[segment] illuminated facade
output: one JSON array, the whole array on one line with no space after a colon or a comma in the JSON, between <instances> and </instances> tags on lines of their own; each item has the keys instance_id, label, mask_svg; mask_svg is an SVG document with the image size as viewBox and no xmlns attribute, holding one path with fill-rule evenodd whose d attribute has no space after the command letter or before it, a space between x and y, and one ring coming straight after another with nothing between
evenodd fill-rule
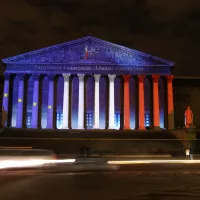
<instances>
[{"instance_id":1,"label":"illuminated facade","mask_svg":"<svg viewBox=\"0 0 200 200\"><path fill-rule=\"evenodd\" d=\"M23 128L44 128L51 129L55 128L64 129L125 129L123 130L136 129L143 130L147 127L156 128L165 128L172 129L174 125L173 91L171 70L174 65L172 62L162 59L125 47L92 37L87 37L65 43L4 59L2 60L6 65L3 102L4 109L8 112L8 118L7 125L12 127Z\"/></svg>"}]
</instances>

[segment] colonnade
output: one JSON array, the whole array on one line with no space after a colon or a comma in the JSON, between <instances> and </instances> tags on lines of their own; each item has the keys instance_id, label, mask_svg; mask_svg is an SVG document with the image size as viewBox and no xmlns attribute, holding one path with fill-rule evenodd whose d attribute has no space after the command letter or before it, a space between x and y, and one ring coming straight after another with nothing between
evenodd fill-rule
<instances>
[{"instance_id":1,"label":"colonnade","mask_svg":"<svg viewBox=\"0 0 200 200\"><path fill-rule=\"evenodd\" d=\"M139 104L138 113L138 130L145 130L145 114L144 91L144 83L145 75L137 75L138 81L138 100ZM124 100L123 111L123 130L130 130L130 118L129 81L132 75L123 75L123 82L124 92L123 96ZM69 99L71 95L69 85L70 87L69 81L71 74L64 73L66 74L62 74L64 78L63 110L63 129L69 129L69 121L70 111L69 104L70 100ZM39 80L40 76L41 75L37 74L32 76L34 81L33 86L32 115L31 128L38 128L39 106L38 104L39 100ZM24 88L24 84L25 74L18 74L19 78L18 93L17 112L16 119L16 128L23 128ZM108 74L109 86L109 92L108 121L108 129L114 129L115 109L114 87L116 75L114 74ZM159 97L158 83L160 76L158 75L152 75L153 85L153 127L156 129L160 128L160 120ZM48 75L48 102L47 125L48 129L54 128L53 124L54 114L53 110L54 106L54 97L55 99L54 90L54 75ZM167 80L167 95L168 123L168 129L170 130L174 128L174 117L173 94L173 84L172 86L173 76L171 75L166 76ZM84 129L84 112L85 114L84 105L84 82L85 74L78 74L79 83L78 102L78 129ZM100 121L99 117L100 113L99 91L101 74L94 74L94 116L93 129L100 129ZM4 90L3 103L4 110L9 111L9 102L10 74L5 74Z\"/></svg>"}]
</instances>

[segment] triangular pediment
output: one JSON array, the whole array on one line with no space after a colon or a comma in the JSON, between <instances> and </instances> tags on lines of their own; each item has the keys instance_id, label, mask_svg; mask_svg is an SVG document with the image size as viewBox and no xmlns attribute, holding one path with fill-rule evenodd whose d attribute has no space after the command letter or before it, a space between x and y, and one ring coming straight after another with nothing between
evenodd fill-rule
<instances>
[{"instance_id":1,"label":"triangular pediment","mask_svg":"<svg viewBox=\"0 0 200 200\"><path fill-rule=\"evenodd\" d=\"M69 64L75 64L73 63L82 64L93 64L91 63L100 64L110 64L121 65L144 66L172 66L175 64L171 62L148 54L146 54L138 51L119 45L99 39L94 37L89 36L83 38L45 48L33 51L16 56L3 59L3 62L7 64L11 63L24 64Z\"/></svg>"}]
</instances>

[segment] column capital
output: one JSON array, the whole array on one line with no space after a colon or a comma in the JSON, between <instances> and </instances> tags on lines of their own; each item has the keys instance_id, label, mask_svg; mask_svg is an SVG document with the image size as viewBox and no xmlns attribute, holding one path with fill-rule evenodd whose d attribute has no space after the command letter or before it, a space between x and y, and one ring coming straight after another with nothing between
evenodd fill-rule
<instances>
[{"instance_id":1,"label":"column capital","mask_svg":"<svg viewBox=\"0 0 200 200\"><path fill-rule=\"evenodd\" d=\"M85 74L78 74L79 81L84 81L84 78Z\"/></svg>"},{"instance_id":2,"label":"column capital","mask_svg":"<svg viewBox=\"0 0 200 200\"><path fill-rule=\"evenodd\" d=\"M71 74L64 73L62 74L64 78L64 81L69 81L70 76Z\"/></svg>"},{"instance_id":3,"label":"column capital","mask_svg":"<svg viewBox=\"0 0 200 200\"><path fill-rule=\"evenodd\" d=\"M139 75L137 76L139 81L139 82L143 82L145 78L145 75Z\"/></svg>"},{"instance_id":4,"label":"column capital","mask_svg":"<svg viewBox=\"0 0 200 200\"><path fill-rule=\"evenodd\" d=\"M129 80L131 76L132 75L123 75L124 81L129 81Z\"/></svg>"},{"instance_id":5,"label":"column capital","mask_svg":"<svg viewBox=\"0 0 200 200\"><path fill-rule=\"evenodd\" d=\"M34 74L32 75L33 79L34 80L39 80L40 76L40 74Z\"/></svg>"},{"instance_id":6,"label":"column capital","mask_svg":"<svg viewBox=\"0 0 200 200\"><path fill-rule=\"evenodd\" d=\"M99 82L101 75L102 74L94 74L94 76L95 82Z\"/></svg>"},{"instance_id":7,"label":"column capital","mask_svg":"<svg viewBox=\"0 0 200 200\"><path fill-rule=\"evenodd\" d=\"M51 73L49 73L48 76L49 81L53 81L55 77L55 75Z\"/></svg>"},{"instance_id":8,"label":"column capital","mask_svg":"<svg viewBox=\"0 0 200 200\"><path fill-rule=\"evenodd\" d=\"M153 82L158 82L160 77L160 75L152 75Z\"/></svg>"},{"instance_id":9,"label":"column capital","mask_svg":"<svg viewBox=\"0 0 200 200\"><path fill-rule=\"evenodd\" d=\"M168 75L167 77L166 75L167 81L172 82L174 78L174 75Z\"/></svg>"},{"instance_id":10,"label":"column capital","mask_svg":"<svg viewBox=\"0 0 200 200\"><path fill-rule=\"evenodd\" d=\"M115 74L108 74L109 80L110 82L114 82L114 80L116 76Z\"/></svg>"},{"instance_id":11,"label":"column capital","mask_svg":"<svg viewBox=\"0 0 200 200\"><path fill-rule=\"evenodd\" d=\"M24 80L25 76L25 74L18 74L19 81L20 80Z\"/></svg>"}]
</instances>

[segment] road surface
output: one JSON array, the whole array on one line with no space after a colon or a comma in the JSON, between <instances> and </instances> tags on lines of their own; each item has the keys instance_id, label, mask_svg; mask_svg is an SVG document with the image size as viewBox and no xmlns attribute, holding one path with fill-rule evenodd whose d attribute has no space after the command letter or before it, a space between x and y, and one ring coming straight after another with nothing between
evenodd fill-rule
<instances>
[{"instance_id":1,"label":"road surface","mask_svg":"<svg viewBox=\"0 0 200 200\"><path fill-rule=\"evenodd\" d=\"M66 172L63 168L61 169L56 168L48 171L38 170L1 171L0 176L0 199L5 200L66 200L129 200L134 199L141 200L139 199L161 200L200 200L200 165L164 165L145 165L123 166L120 171L112 172L100 172L96 173L92 172L70 173Z\"/></svg>"}]
</instances>

